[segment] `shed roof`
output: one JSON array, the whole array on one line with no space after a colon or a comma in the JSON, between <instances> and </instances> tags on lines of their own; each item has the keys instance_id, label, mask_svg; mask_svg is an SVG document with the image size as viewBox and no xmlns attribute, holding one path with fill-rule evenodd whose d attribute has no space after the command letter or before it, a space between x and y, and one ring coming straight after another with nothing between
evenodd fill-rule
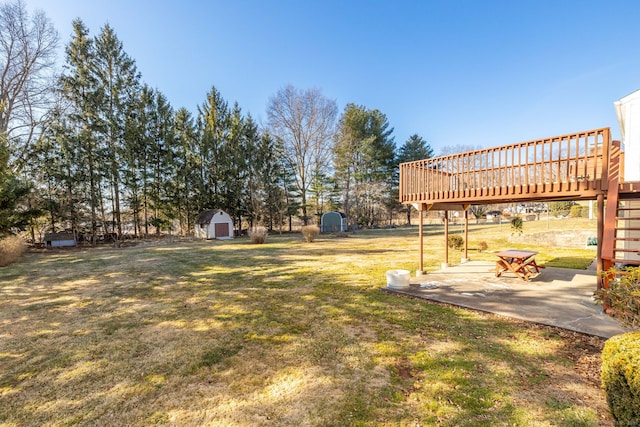
<instances>
[{"instance_id":1,"label":"shed roof","mask_svg":"<svg viewBox=\"0 0 640 427\"><path fill-rule=\"evenodd\" d=\"M213 217L217 214L223 212L221 209L210 209L204 211L199 214L195 222L195 223L199 225L204 224L210 224Z\"/></svg>"},{"instance_id":2,"label":"shed roof","mask_svg":"<svg viewBox=\"0 0 640 427\"><path fill-rule=\"evenodd\" d=\"M323 216L325 215L332 214L336 214L340 215L341 218L346 218L346 216L343 212L337 211L331 211L324 213Z\"/></svg>"},{"instance_id":3,"label":"shed roof","mask_svg":"<svg viewBox=\"0 0 640 427\"><path fill-rule=\"evenodd\" d=\"M58 241L71 240L75 240L75 237L73 233L63 232L60 232L56 233L46 233L43 240L46 241Z\"/></svg>"}]
</instances>

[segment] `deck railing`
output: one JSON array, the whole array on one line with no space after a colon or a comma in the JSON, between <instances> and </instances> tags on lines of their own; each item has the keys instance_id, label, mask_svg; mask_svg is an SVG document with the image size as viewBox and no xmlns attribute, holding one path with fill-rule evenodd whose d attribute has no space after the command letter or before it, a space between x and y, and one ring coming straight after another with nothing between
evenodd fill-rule
<instances>
[{"instance_id":1,"label":"deck railing","mask_svg":"<svg viewBox=\"0 0 640 427\"><path fill-rule=\"evenodd\" d=\"M514 144L400 164L400 201L404 203L422 202L427 203L465 202L490 203L493 198L516 200L537 197L541 199L592 198L598 193L606 190L610 140L610 128L595 130Z\"/></svg>"}]
</instances>

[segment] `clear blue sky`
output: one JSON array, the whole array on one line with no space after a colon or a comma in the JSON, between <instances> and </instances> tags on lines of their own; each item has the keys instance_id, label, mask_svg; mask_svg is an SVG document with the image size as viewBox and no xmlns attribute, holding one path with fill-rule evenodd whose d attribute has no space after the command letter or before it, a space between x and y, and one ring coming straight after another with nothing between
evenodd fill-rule
<instances>
[{"instance_id":1,"label":"clear blue sky","mask_svg":"<svg viewBox=\"0 0 640 427\"><path fill-rule=\"evenodd\" d=\"M114 28L127 53L135 60L144 82L164 92L174 108L185 107L194 114L213 85L231 105L236 100L244 112L265 123L268 98L288 83L302 89L316 87L337 102L340 112L350 102L381 110L389 118L398 147L414 132L427 139L438 155L444 146L467 145L489 147L602 127L611 127L615 138L620 138L613 102L640 88L640 1L636 0L475 0L407 1L299 0L157 1L145 0L26 0L28 10L43 9L60 33L62 47L70 42L73 18L80 17L95 36L106 22Z\"/></svg>"}]
</instances>

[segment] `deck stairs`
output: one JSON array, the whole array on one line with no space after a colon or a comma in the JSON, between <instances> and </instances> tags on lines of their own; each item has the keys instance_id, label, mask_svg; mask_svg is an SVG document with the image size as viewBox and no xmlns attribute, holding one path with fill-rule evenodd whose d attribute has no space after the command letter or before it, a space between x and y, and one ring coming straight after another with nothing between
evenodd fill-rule
<instances>
[{"instance_id":1,"label":"deck stairs","mask_svg":"<svg viewBox=\"0 0 640 427\"><path fill-rule=\"evenodd\" d=\"M603 268L605 272L615 266L623 267L640 265L640 238L640 183L634 182L620 183L620 156L615 154L611 156L608 173L608 187L606 195L606 201L602 250ZM619 144L612 144L612 150L619 150ZM605 287L609 284L605 280Z\"/></svg>"},{"instance_id":2,"label":"deck stairs","mask_svg":"<svg viewBox=\"0 0 640 427\"><path fill-rule=\"evenodd\" d=\"M636 226L629 226L629 222L636 222L640 221L640 207L625 207L619 202L616 218L616 224L613 239L614 244L612 261L615 263L631 265L640 265L640 260L625 259L623 253L638 253L640 249L638 247L640 243L640 227ZM624 244L620 245L619 242L639 242L631 247L624 247Z\"/></svg>"}]
</instances>

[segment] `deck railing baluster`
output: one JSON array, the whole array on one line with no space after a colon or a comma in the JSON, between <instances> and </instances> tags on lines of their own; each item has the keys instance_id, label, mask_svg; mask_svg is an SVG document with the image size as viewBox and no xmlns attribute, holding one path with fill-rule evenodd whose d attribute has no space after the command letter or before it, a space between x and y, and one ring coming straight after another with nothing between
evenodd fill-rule
<instances>
[{"instance_id":1,"label":"deck railing baluster","mask_svg":"<svg viewBox=\"0 0 640 427\"><path fill-rule=\"evenodd\" d=\"M547 198L580 199L595 198L596 193L606 190L606 174L610 137L610 130L605 128L591 131L479 150L401 164L400 169L400 201L404 203L420 202L425 203L468 203L489 204L501 198L514 198L508 201Z\"/></svg>"}]
</instances>

